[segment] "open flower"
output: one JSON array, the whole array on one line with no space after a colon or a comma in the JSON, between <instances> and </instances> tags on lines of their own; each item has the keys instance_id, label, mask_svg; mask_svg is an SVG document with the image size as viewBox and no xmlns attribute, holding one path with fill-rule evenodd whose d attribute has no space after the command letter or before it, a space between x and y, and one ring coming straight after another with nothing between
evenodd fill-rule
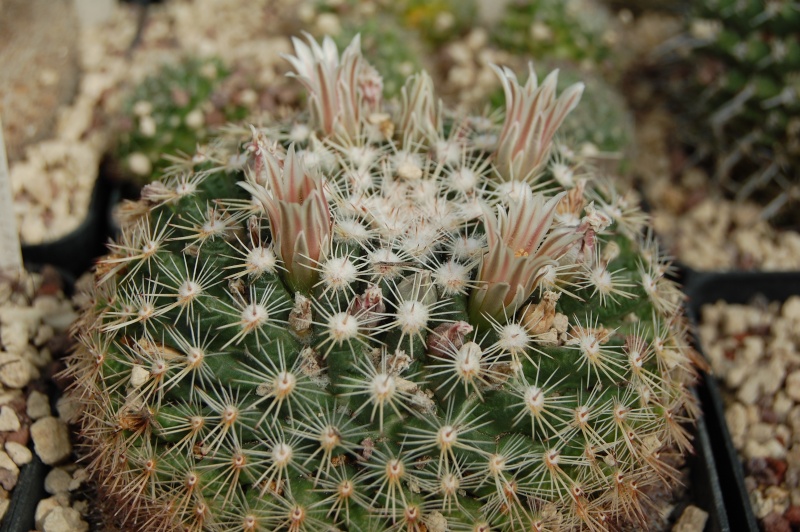
<instances>
[{"instance_id":1,"label":"open flower","mask_svg":"<svg viewBox=\"0 0 800 532\"><path fill-rule=\"evenodd\" d=\"M539 282L545 265L555 265L557 261L583 235L574 228L565 227L555 228L552 224L556 209L564 193L547 200L539 195L523 195L520 199L511 201L508 209L498 205L497 218L487 212L484 218L488 248L481 261L477 277L478 286L472 291L469 302L469 314L473 323L487 323L487 317L499 319L504 315L511 316L532 294Z\"/></svg>"},{"instance_id":2,"label":"open flower","mask_svg":"<svg viewBox=\"0 0 800 532\"><path fill-rule=\"evenodd\" d=\"M247 182L241 185L261 203L268 216L277 252L285 269L283 276L295 291L309 292L317 281L319 274L317 265L324 257L331 235L331 215L321 180L308 173L292 144L284 159L280 160L276 154L262 146L255 148L253 168L258 170L249 173Z\"/></svg>"},{"instance_id":3,"label":"open flower","mask_svg":"<svg viewBox=\"0 0 800 532\"><path fill-rule=\"evenodd\" d=\"M362 57L360 47L360 36L356 36L340 57L335 42L329 37L325 38L321 46L311 36L307 35L308 44L296 38L292 39L296 55L287 55L283 56L293 65L295 72L288 75L296 78L308 89L308 101L312 127L326 136L338 135L355 140L360 134L363 120L380 109L382 96L382 78L372 66Z\"/></svg>"},{"instance_id":4,"label":"open flower","mask_svg":"<svg viewBox=\"0 0 800 532\"><path fill-rule=\"evenodd\" d=\"M506 104L506 113L495 156L495 164L501 178L507 181L530 181L536 178L547 162L553 137L569 112L577 106L584 89L584 83L577 83L567 88L560 96L556 98L556 90L558 70L551 72L540 86L532 65L529 66L529 78L524 86L520 85L515 74L509 68L502 68L492 65L499 77L504 89Z\"/></svg>"}]
</instances>

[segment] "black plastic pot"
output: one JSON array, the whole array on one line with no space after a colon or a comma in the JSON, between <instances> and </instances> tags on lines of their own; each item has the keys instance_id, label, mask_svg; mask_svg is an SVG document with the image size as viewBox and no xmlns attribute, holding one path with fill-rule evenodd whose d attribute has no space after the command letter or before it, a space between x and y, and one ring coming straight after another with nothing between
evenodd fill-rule
<instances>
[{"instance_id":1,"label":"black plastic pot","mask_svg":"<svg viewBox=\"0 0 800 532\"><path fill-rule=\"evenodd\" d=\"M696 327L700 322L702 306L722 300L734 304L747 304L757 297L763 297L770 301L782 302L792 295L800 295L800 272L762 273L758 272L704 273L693 272L689 277L686 292L688 297L687 314L692 322L695 346L702 354L702 349ZM736 523L736 530L760 531L750 501L749 494L745 486L743 465L734 447L725 419L723 401L719 386L713 376L704 375L704 385L698 388L698 393L708 426L708 431L720 480L723 490L724 502L731 523Z\"/></svg>"},{"instance_id":2,"label":"black plastic pot","mask_svg":"<svg viewBox=\"0 0 800 532\"><path fill-rule=\"evenodd\" d=\"M709 516L705 528L706 532L728 532L732 531L724 502L720 476L718 474L714 453L705 418L701 416L697 422L694 441L695 453L687 458L687 464L690 469L690 478L689 501L696 506L707 512Z\"/></svg>"},{"instance_id":3,"label":"black plastic pot","mask_svg":"<svg viewBox=\"0 0 800 532\"><path fill-rule=\"evenodd\" d=\"M13 490L8 509L0 525L0 532L28 532L35 529L35 511L38 504L45 496L44 479L49 469L38 457L34 452L32 461L21 468L17 484Z\"/></svg>"},{"instance_id":4,"label":"black plastic pot","mask_svg":"<svg viewBox=\"0 0 800 532\"><path fill-rule=\"evenodd\" d=\"M39 244L22 246L22 254L25 264L50 264L70 273L73 277L78 277L92 266L94 259L105 253L105 245L108 234L107 212L111 186L102 176L97 179L93 190L87 215L83 221L75 230L56 240Z\"/></svg>"}]
</instances>

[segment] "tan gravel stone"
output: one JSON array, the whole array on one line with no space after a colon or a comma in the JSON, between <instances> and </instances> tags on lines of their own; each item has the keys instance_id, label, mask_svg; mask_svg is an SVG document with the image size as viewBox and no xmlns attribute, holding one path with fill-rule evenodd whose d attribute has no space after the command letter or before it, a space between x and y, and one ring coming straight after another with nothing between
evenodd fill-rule
<instances>
[{"instance_id":1,"label":"tan gravel stone","mask_svg":"<svg viewBox=\"0 0 800 532\"><path fill-rule=\"evenodd\" d=\"M690 505L684 511L678 521L673 528L673 532L702 532L708 519L708 513L696 506Z\"/></svg>"},{"instance_id":2,"label":"tan gravel stone","mask_svg":"<svg viewBox=\"0 0 800 532\"><path fill-rule=\"evenodd\" d=\"M17 359L3 364L0 368L0 382L6 386L13 388L22 388L28 384L32 377L32 365L26 360Z\"/></svg>"},{"instance_id":3,"label":"tan gravel stone","mask_svg":"<svg viewBox=\"0 0 800 532\"><path fill-rule=\"evenodd\" d=\"M47 395L37 391L32 391L28 397L27 406L27 415L33 420L37 420L50 415L51 413L49 398Z\"/></svg>"},{"instance_id":4,"label":"tan gravel stone","mask_svg":"<svg viewBox=\"0 0 800 532\"><path fill-rule=\"evenodd\" d=\"M19 419L15 411L9 406L2 406L0 409L0 431L5 432L13 432L19 430L21 426Z\"/></svg>"},{"instance_id":5,"label":"tan gravel stone","mask_svg":"<svg viewBox=\"0 0 800 532\"><path fill-rule=\"evenodd\" d=\"M43 530L44 521L48 514L54 509L61 506L60 501L55 497L50 497L42 500L37 505L35 513L35 521L36 529L40 531Z\"/></svg>"},{"instance_id":6,"label":"tan gravel stone","mask_svg":"<svg viewBox=\"0 0 800 532\"><path fill-rule=\"evenodd\" d=\"M745 407L740 403L736 402L726 409L725 416L733 443L737 449L741 449L744 444L744 438L747 432L748 425L747 420L747 412Z\"/></svg>"},{"instance_id":7,"label":"tan gravel stone","mask_svg":"<svg viewBox=\"0 0 800 532\"><path fill-rule=\"evenodd\" d=\"M800 402L800 370L796 370L787 376L785 385L785 389L790 398L796 402Z\"/></svg>"},{"instance_id":8,"label":"tan gravel stone","mask_svg":"<svg viewBox=\"0 0 800 532\"><path fill-rule=\"evenodd\" d=\"M62 468L53 468L47 475L45 478L45 489L49 494L53 495L60 493L69 491L70 482L72 481L72 476L67 471Z\"/></svg>"},{"instance_id":9,"label":"tan gravel stone","mask_svg":"<svg viewBox=\"0 0 800 532\"><path fill-rule=\"evenodd\" d=\"M0 485L6 490L12 490L16 485L19 474L19 468L5 451L0 451Z\"/></svg>"},{"instance_id":10,"label":"tan gravel stone","mask_svg":"<svg viewBox=\"0 0 800 532\"><path fill-rule=\"evenodd\" d=\"M32 452L25 446L13 441L7 441L5 444L5 450L8 455L17 466L21 466L28 463L32 460Z\"/></svg>"},{"instance_id":11,"label":"tan gravel stone","mask_svg":"<svg viewBox=\"0 0 800 532\"><path fill-rule=\"evenodd\" d=\"M84 532L88 531L89 527L88 523L83 520L79 512L73 508L60 506L53 509L49 512L44 520L42 528L43 532Z\"/></svg>"},{"instance_id":12,"label":"tan gravel stone","mask_svg":"<svg viewBox=\"0 0 800 532\"><path fill-rule=\"evenodd\" d=\"M45 464L49 465L53 465L63 460L69 456L71 452L71 447L68 430L66 424L62 421L53 417L46 417L37 421L31 425L31 436L34 442L36 453Z\"/></svg>"}]
</instances>

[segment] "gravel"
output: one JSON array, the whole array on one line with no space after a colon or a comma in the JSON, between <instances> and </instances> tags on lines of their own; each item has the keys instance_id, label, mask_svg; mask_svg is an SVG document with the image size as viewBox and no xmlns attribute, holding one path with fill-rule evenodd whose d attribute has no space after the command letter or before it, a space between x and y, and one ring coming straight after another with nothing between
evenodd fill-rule
<instances>
[{"instance_id":1,"label":"gravel","mask_svg":"<svg viewBox=\"0 0 800 532\"><path fill-rule=\"evenodd\" d=\"M36 525L38 531L88 531L88 523L84 516L87 510L86 505L71 495L86 478L85 471L72 463L72 449L65 421L51 414L49 393L54 387L45 377L57 372L60 357L69 349L68 328L77 316L71 301L64 296L58 275L52 270L45 269L41 274L24 274L18 278L0 276L0 402L0 487L0 520L5 516L23 467L34 459L34 452L44 464L64 464L48 473L46 485L55 496L38 503Z\"/></svg>"},{"instance_id":2,"label":"gravel","mask_svg":"<svg viewBox=\"0 0 800 532\"><path fill-rule=\"evenodd\" d=\"M784 305L733 305L721 302L703 307L700 329L700 338L715 374L722 384L726 419L733 443L743 463L746 476L745 481L754 511L764 530L772 532L795 530L800 523L800 297L792 297Z\"/></svg>"}]
</instances>

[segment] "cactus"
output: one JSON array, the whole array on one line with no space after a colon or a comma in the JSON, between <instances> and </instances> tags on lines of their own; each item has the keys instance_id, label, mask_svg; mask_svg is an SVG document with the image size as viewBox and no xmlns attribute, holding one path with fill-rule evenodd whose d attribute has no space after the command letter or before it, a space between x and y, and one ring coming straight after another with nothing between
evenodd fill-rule
<instances>
[{"instance_id":1,"label":"cactus","mask_svg":"<svg viewBox=\"0 0 800 532\"><path fill-rule=\"evenodd\" d=\"M347 18L341 33L334 38L338 46L344 47L351 42L355 35L360 35L365 57L382 75L385 95L390 98L399 95L404 83L408 76L421 69L427 54L426 48L421 44L418 32L404 27L392 16L373 16L363 21L355 21Z\"/></svg>"},{"instance_id":2,"label":"cactus","mask_svg":"<svg viewBox=\"0 0 800 532\"><path fill-rule=\"evenodd\" d=\"M800 40L797 29L800 25L800 10L795 2L780 0L704 0L692 3L692 13L687 19L687 29L681 50L685 56L684 64L688 70L678 71L675 81L676 103L686 112L686 126L682 130L690 134L686 140L713 159L716 183L741 199L752 198L765 204L765 218L777 214L793 199L800 197L797 185L800 156Z\"/></svg>"},{"instance_id":3,"label":"cactus","mask_svg":"<svg viewBox=\"0 0 800 532\"><path fill-rule=\"evenodd\" d=\"M68 362L72 398L85 405L79 417L88 467L122 526L152 530L414 531L603 528L613 523L642 522L647 486L671 480L676 472L660 456L664 449L690 449L685 423L696 414L687 386L695 374L684 343L678 293L652 240L641 236L647 218L602 178L593 176L553 140L558 126L579 102L581 83L556 93L556 75L520 84L511 70L496 68L507 95L503 124L486 117L454 118L442 111L427 73L409 77L394 117L381 106L381 77L361 56L357 37L340 55L330 38L321 43L294 40L293 74L308 90L308 114L267 127L230 129L163 180L145 186L140 202L127 206L123 234L98 264L94 291L75 330L81 346Z\"/></svg>"},{"instance_id":4,"label":"cactus","mask_svg":"<svg viewBox=\"0 0 800 532\"><path fill-rule=\"evenodd\" d=\"M506 11L493 34L498 45L513 52L530 54L534 58L572 62L586 71L617 69L615 63L621 56L615 53L614 46L619 40L620 31L612 14L605 5L595 0L512 0L506 7Z\"/></svg>"},{"instance_id":5,"label":"cactus","mask_svg":"<svg viewBox=\"0 0 800 532\"><path fill-rule=\"evenodd\" d=\"M222 97L223 85L229 73L220 60L190 58L176 65L165 65L159 73L147 78L134 89L125 106L125 124L120 127L121 132L115 150L115 157L120 160L124 174L141 184L145 184L162 173L172 162L163 155L184 154L193 154L199 145L207 141L210 135L210 125L222 126L229 121L242 120L247 114L247 106Z\"/></svg>"},{"instance_id":6,"label":"cactus","mask_svg":"<svg viewBox=\"0 0 800 532\"><path fill-rule=\"evenodd\" d=\"M578 68L568 63L546 62L536 63L539 74L559 69L557 89L562 90L573 84L582 80L585 86L580 105L567 116L559 130L559 134L568 146L573 146L591 162L600 163L615 171L623 171L627 168L634 147L634 120L623 96L614 88L597 75L584 73ZM495 106L502 106L505 97L502 90L497 90L490 99Z\"/></svg>"},{"instance_id":7,"label":"cactus","mask_svg":"<svg viewBox=\"0 0 800 532\"><path fill-rule=\"evenodd\" d=\"M451 41L467 32L477 24L478 10L475 0L404 0L393 4L406 26L417 30L435 47Z\"/></svg>"}]
</instances>

